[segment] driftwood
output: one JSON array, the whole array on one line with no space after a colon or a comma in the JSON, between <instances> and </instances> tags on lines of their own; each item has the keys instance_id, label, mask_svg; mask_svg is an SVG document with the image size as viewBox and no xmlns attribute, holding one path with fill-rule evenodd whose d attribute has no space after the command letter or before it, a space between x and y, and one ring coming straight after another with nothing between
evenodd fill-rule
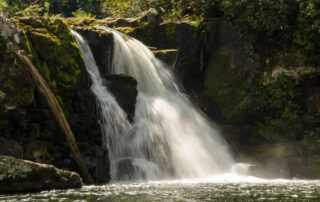
<instances>
[{"instance_id":1,"label":"driftwood","mask_svg":"<svg viewBox=\"0 0 320 202\"><path fill-rule=\"evenodd\" d=\"M72 131L58 102L53 93L37 69L32 63L28 57L24 55L20 50L16 54L24 65L22 65L25 71L29 73L37 89L44 98L45 98L50 109L55 118L66 137L67 142L72 152L74 158L79 168L80 172L83 177L86 184L94 184L94 181L82 159Z\"/></svg>"}]
</instances>

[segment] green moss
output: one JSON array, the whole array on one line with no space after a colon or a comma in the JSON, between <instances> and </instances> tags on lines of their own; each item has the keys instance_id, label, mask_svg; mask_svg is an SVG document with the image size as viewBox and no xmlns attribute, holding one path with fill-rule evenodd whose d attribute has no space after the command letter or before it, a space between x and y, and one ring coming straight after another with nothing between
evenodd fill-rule
<instances>
[{"instance_id":1,"label":"green moss","mask_svg":"<svg viewBox=\"0 0 320 202\"><path fill-rule=\"evenodd\" d=\"M41 73L42 71L42 75L44 75L44 77L47 81L49 85L51 84L50 73L50 71L48 67L46 62L44 60L43 65L40 66L41 70L42 69Z\"/></svg>"},{"instance_id":2,"label":"green moss","mask_svg":"<svg viewBox=\"0 0 320 202\"><path fill-rule=\"evenodd\" d=\"M115 27L117 30L127 35L132 36L132 35L135 31L136 29L135 28L127 27L119 27L117 28Z\"/></svg>"},{"instance_id":3,"label":"green moss","mask_svg":"<svg viewBox=\"0 0 320 202\"><path fill-rule=\"evenodd\" d=\"M177 27L176 23L170 22L169 22L166 27L166 36L172 41L175 39L176 25Z\"/></svg>"},{"instance_id":4,"label":"green moss","mask_svg":"<svg viewBox=\"0 0 320 202\"><path fill-rule=\"evenodd\" d=\"M56 95L56 98L60 105L63 106L64 105L62 97L58 95Z\"/></svg>"},{"instance_id":5,"label":"green moss","mask_svg":"<svg viewBox=\"0 0 320 202\"><path fill-rule=\"evenodd\" d=\"M83 59L80 53L77 45L71 33L70 33L68 25L59 19L49 18L32 17L28 18L24 17L25 18L16 18L15 20L22 29L25 34L25 45L32 55L32 60L48 83L51 89L55 94L59 94L65 101L63 110L68 110L72 107L67 106L68 100L72 99L72 95L76 92L80 84L79 80L80 80L84 66ZM64 113L69 114L67 111Z\"/></svg>"},{"instance_id":6,"label":"green moss","mask_svg":"<svg viewBox=\"0 0 320 202\"><path fill-rule=\"evenodd\" d=\"M227 118L231 118L239 113L243 109L246 104L244 98L244 96L240 96L239 92L239 87L238 83L243 81L232 81L232 78L236 78L236 71L230 68L230 60L229 56L213 53L209 60L205 74L204 83L205 88L204 95L213 100L221 107L221 111L223 115Z\"/></svg>"}]
</instances>

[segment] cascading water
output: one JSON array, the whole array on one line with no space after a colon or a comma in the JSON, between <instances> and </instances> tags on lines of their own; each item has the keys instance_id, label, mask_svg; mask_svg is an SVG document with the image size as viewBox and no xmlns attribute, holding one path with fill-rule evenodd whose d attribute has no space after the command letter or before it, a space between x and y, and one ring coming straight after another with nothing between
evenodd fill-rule
<instances>
[{"instance_id":1,"label":"cascading water","mask_svg":"<svg viewBox=\"0 0 320 202\"><path fill-rule=\"evenodd\" d=\"M98 103L98 108L100 115L103 134L107 134L110 136L103 136L104 140L103 141L104 145L110 149L110 159L117 158L122 152L123 145L122 141L126 140L128 135L131 130L131 125L127 119L126 114L118 104L113 96L107 89L103 84L105 82L101 76L89 46L83 37L75 31L71 30L71 32L74 36L76 41L83 56L86 68L91 78L92 82L91 89L95 95ZM109 142L114 140L116 142Z\"/></svg>"},{"instance_id":2,"label":"cascading water","mask_svg":"<svg viewBox=\"0 0 320 202\"><path fill-rule=\"evenodd\" d=\"M89 47L81 36L73 31L75 37L85 60L86 67L93 82L92 89L97 97L102 118L106 144L110 149L111 171L112 180L152 180L176 178L201 178L229 172L235 164L234 160L230 154L226 145L220 135L209 122L190 102L184 94L180 92L171 73L163 62L157 59L147 47L137 40L111 29L99 27L113 33L114 43L113 60L111 70L111 74L127 74L133 76L138 82L138 93L135 115L132 126L128 121L124 112L118 105L113 97L103 85L102 79Z\"/></svg>"}]
</instances>

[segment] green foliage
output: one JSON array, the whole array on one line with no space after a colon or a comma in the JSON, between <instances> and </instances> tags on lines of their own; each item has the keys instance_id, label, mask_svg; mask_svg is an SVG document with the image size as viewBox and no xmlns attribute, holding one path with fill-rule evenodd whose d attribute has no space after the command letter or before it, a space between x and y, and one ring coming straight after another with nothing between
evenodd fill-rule
<instances>
[{"instance_id":1,"label":"green foliage","mask_svg":"<svg viewBox=\"0 0 320 202\"><path fill-rule=\"evenodd\" d=\"M263 137L270 141L296 140L298 140L300 135L301 137L303 133L303 123L302 123L300 118L301 112L296 108L285 107L280 116L275 118L276 117L266 116L264 119L264 121L259 123L259 134Z\"/></svg>"},{"instance_id":2,"label":"green foliage","mask_svg":"<svg viewBox=\"0 0 320 202\"><path fill-rule=\"evenodd\" d=\"M258 83L249 85L243 84L242 95L249 96L253 103L251 107L255 107L255 110L263 112L264 116L263 120L257 120L257 124L259 128L259 134L266 139L270 141L293 140L299 140L303 135L303 122L301 119L303 112L299 104L300 94L292 79L284 75L281 75L276 82L268 85L264 85L267 75ZM237 106L240 107L241 103Z\"/></svg>"},{"instance_id":3,"label":"green foliage","mask_svg":"<svg viewBox=\"0 0 320 202\"><path fill-rule=\"evenodd\" d=\"M47 16L49 12L50 5L49 0L0 0L0 6L9 12L11 16Z\"/></svg>"},{"instance_id":4,"label":"green foliage","mask_svg":"<svg viewBox=\"0 0 320 202\"><path fill-rule=\"evenodd\" d=\"M42 5L31 5L25 8L24 10L16 12L16 15L23 16L35 16L44 15L48 15L48 11L49 7L48 8L48 4L47 2L43 8Z\"/></svg>"},{"instance_id":5,"label":"green foliage","mask_svg":"<svg viewBox=\"0 0 320 202\"><path fill-rule=\"evenodd\" d=\"M141 11L140 7L138 5L137 1L129 0L105 0L103 4L102 5L102 11L104 16L121 17L132 17L138 15Z\"/></svg>"},{"instance_id":6,"label":"green foliage","mask_svg":"<svg viewBox=\"0 0 320 202\"><path fill-rule=\"evenodd\" d=\"M279 76L277 81L269 85L263 85L268 76L265 76L257 85L252 85L244 84L243 87L244 92L242 93L251 96L254 102L258 103L257 108L259 109L265 107L263 106L268 106L277 109L282 109L286 106L291 105L301 95L295 88L294 81L285 75Z\"/></svg>"},{"instance_id":7,"label":"green foliage","mask_svg":"<svg viewBox=\"0 0 320 202\"><path fill-rule=\"evenodd\" d=\"M319 54L320 55L320 26L320 0L311 0L309 1L302 1L299 6L300 10L297 20L297 28L293 32L293 42L299 46L306 54L310 55L311 62L320 60Z\"/></svg>"},{"instance_id":8,"label":"green foliage","mask_svg":"<svg viewBox=\"0 0 320 202\"><path fill-rule=\"evenodd\" d=\"M320 66L320 60L320 0L314 0L307 1L303 0L259 0L255 1L249 0L207 0L203 7L203 12L207 15L220 16L224 17L230 20L249 43L253 45L253 51L266 58L270 58L272 63L285 63L281 59L289 59L281 57L286 53L293 52L291 60L296 55L302 53L305 58L303 64L304 65ZM300 58L296 58L296 64L301 64ZM213 15L212 12L218 13Z\"/></svg>"},{"instance_id":9,"label":"green foliage","mask_svg":"<svg viewBox=\"0 0 320 202\"><path fill-rule=\"evenodd\" d=\"M83 18L94 18L97 16L93 16L91 13L88 13L85 11L81 9L79 9L73 12L72 13L73 16Z\"/></svg>"}]
</instances>

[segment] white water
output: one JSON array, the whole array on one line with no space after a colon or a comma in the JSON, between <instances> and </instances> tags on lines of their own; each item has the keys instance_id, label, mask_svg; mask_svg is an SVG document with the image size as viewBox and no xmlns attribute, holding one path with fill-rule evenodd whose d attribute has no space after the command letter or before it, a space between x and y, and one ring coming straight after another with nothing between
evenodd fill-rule
<instances>
[{"instance_id":1,"label":"white water","mask_svg":"<svg viewBox=\"0 0 320 202\"><path fill-rule=\"evenodd\" d=\"M107 89L103 84L104 82L101 76L89 46L83 37L75 31L71 30L71 32L74 36L76 41L83 56L86 68L91 78L92 82L91 90L95 94L98 104L98 109L100 114L102 130L104 134L107 134L114 138L107 138L105 135L103 142L107 147L111 146L112 153L110 153L110 158L115 158L123 151L121 151L123 143L122 143L126 138L131 130L131 126L127 119L127 115L123 110L118 104L113 96ZM117 140L114 142L109 142L109 141Z\"/></svg>"},{"instance_id":2,"label":"white water","mask_svg":"<svg viewBox=\"0 0 320 202\"><path fill-rule=\"evenodd\" d=\"M156 59L150 50L140 42L114 30L102 28L112 32L114 37L113 63L111 69L111 74L127 74L133 76L138 82L138 95L134 120L132 125L127 121L126 116L113 97L104 86L98 69L95 63L89 47L80 35L73 32L84 58L87 69L93 81L92 89L98 99L102 118L106 144L110 148L111 174L113 180L145 180L202 178L232 172L236 164L229 152L228 148L219 134L210 123L190 102L184 94L180 92L170 71L160 60Z\"/></svg>"}]
</instances>

